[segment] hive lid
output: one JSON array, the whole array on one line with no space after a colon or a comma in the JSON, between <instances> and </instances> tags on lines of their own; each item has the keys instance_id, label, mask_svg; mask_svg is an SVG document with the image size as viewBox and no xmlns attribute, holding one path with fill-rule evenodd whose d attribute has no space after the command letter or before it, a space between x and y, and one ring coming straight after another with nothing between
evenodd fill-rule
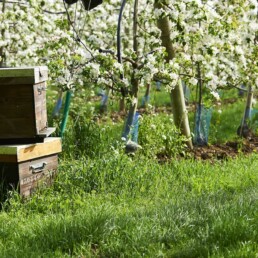
<instances>
[{"instance_id":1,"label":"hive lid","mask_svg":"<svg viewBox=\"0 0 258 258\"><path fill-rule=\"evenodd\" d=\"M0 68L0 85L6 85L25 84L36 84L38 83L47 81L48 77L48 68L45 66L38 66L36 67L29 67L9 68Z\"/></svg>"},{"instance_id":2,"label":"hive lid","mask_svg":"<svg viewBox=\"0 0 258 258\"><path fill-rule=\"evenodd\" d=\"M1 145L0 148L0 162L20 162L37 158L45 156L54 154L59 153L62 151L61 141L61 137L49 137L45 139L43 143L30 144L16 145Z\"/></svg>"}]
</instances>

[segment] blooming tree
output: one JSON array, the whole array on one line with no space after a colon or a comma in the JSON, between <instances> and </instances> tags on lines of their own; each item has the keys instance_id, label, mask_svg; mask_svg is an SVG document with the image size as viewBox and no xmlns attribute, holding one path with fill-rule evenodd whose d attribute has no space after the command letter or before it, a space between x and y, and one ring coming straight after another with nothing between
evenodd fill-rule
<instances>
[{"instance_id":1,"label":"blooming tree","mask_svg":"<svg viewBox=\"0 0 258 258\"><path fill-rule=\"evenodd\" d=\"M152 80L154 76L159 76L169 81L168 86L173 88L176 84L179 77L183 78L190 84L196 85L198 78L196 64L200 61L202 68L202 79L211 90L215 90L219 87L238 85L242 82L258 85L257 72L258 68L254 65L257 58L257 2L253 0L225 1L176 0L174 1L160 1L163 7L162 9L154 9L151 1L140 3L138 13L138 46L140 67L137 71L137 75L141 80L140 84L144 85ZM26 2L1 0L1 31L2 35L1 46L1 60L5 59L9 66L19 65L48 64L52 61L63 59L66 67L76 61L85 67L77 73L86 72L91 78L98 79L96 83L104 83L110 86L115 82L109 79L124 72L124 81L117 80L117 83L128 85L127 77L135 58L135 52L132 47L133 42L132 27L132 2L128 0L128 7L124 10L122 25L122 41L126 48L122 50L125 57L123 64L118 63L116 57L116 33L118 9L121 3L116 0L109 0L91 12L86 12L80 3L67 7L73 27L69 23L62 0L56 1L39 1L31 0ZM155 26L156 18L163 15L169 17L171 29L171 39L176 54L172 62L166 66L163 61L164 55L158 30ZM102 52L99 50L111 50ZM85 44L80 44L81 40ZM73 29L77 30L76 34Z\"/></svg>"},{"instance_id":2,"label":"blooming tree","mask_svg":"<svg viewBox=\"0 0 258 258\"><path fill-rule=\"evenodd\" d=\"M194 87L200 82L217 98L217 88L234 87L243 83L247 85L258 86L257 45L257 2L253 0L159 0L139 1L139 5L135 6L136 1L128 0L123 12L121 28L122 63L117 56L117 34L118 15L121 4L119 0L108 0L90 12L86 11L80 1L73 5L66 5L62 0L26 1L15 1L1 0L0 5L1 9L0 24L2 39L0 43L0 63L8 66L29 65L48 65L53 82L63 90L72 89L79 89L89 82L97 87L105 87L118 94L125 96L130 102L132 118L137 107L138 90L153 80L162 80L169 92L175 90L181 79ZM173 57L167 62L163 62L167 57L167 50L162 42L163 35L157 26L157 20L167 18L170 29L169 38L173 48Z\"/></svg>"}]
</instances>

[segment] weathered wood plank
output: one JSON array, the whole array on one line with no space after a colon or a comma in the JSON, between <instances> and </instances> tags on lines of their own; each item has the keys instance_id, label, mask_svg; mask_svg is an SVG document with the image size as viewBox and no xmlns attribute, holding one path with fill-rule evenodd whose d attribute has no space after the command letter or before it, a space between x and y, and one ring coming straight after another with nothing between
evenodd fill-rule
<instances>
[{"instance_id":1,"label":"weathered wood plank","mask_svg":"<svg viewBox=\"0 0 258 258\"><path fill-rule=\"evenodd\" d=\"M62 151L61 138L57 137L48 137L50 138L45 138L43 143L30 144L24 145L4 145L0 146L0 156L3 155L1 159L2 159L2 161L8 162L7 160L3 160L3 158L8 156L10 160L10 156L15 156L17 161L17 162L21 162L32 159L37 158L44 156L49 155L56 153L60 153Z\"/></svg>"},{"instance_id":2,"label":"weathered wood plank","mask_svg":"<svg viewBox=\"0 0 258 258\"><path fill-rule=\"evenodd\" d=\"M51 135L51 134L55 132L56 128L54 127L48 127L44 129L39 132L38 135L43 137L47 137Z\"/></svg>"},{"instance_id":3,"label":"weathered wood plank","mask_svg":"<svg viewBox=\"0 0 258 258\"><path fill-rule=\"evenodd\" d=\"M51 138L54 140L47 141L43 143L40 143L30 146L29 147L20 149L17 155L17 158L18 162L19 162L43 156L48 155L55 153L60 153L62 150L61 142L61 138L55 137L57 138Z\"/></svg>"},{"instance_id":4,"label":"weathered wood plank","mask_svg":"<svg viewBox=\"0 0 258 258\"><path fill-rule=\"evenodd\" d=\"M37 132L38 135L40 131L44 130L47 126L47 114L46 95L46 83L41 83L33 86L34 90L33 89L34 95L34 100L35 118L36 118L35 123L35 124Z\"/></svg>"},{"instance_id":5,"label":"weathered wood plank","mask_svg":"<svg viewBox=\"0 0 258 258\"><path fill-rule=\"evenodd\" d=\"M19 85L19 87L7 87L0 84L0 93L1 91L0 100L0 124L1 122L0 131L0 139L11 138L23 138L35 136L36 132L35 126L33 121L35 120L34 116L34 103L31 85L25 84L23 85Z\"/></svg>"},{"instance_id":6,"label":"weathered wood plank","mask_svg":"<svg viewBox=\"0 0 258 258\"><path fill-rule=\"evenodd\" d=\"M49 155L51 156L46 156L39 158L23 162L19 163L19 173L20 185L26 184L26 180L23 180L34 174L40 174L49 170L55 169L57 167L58 157L57 155ZM31 166L36 166L35 173Z\"/></svg>"},{"instance_id":7,"label":"weathered wood plank","mask_svg":"<svg viewBox=\"0 0 258 258\"><path fill-rule=\"evenodd\" d=\"M32 193L39 187L43 185L50 185L53 181L55 175L57 171L58 161L58 154L53 154L49 155L39 158L37 158L19 163L16 162L12 163L0 162L0 181L5 187L16 188L18 187L20 194L24 197L28 197Z\"/></svg>"},{"instance_id":8,"label":"weathered wood plank","mask_svg":"<svg viewBox=\"0 0 258 258\"><path fill-rule=\"evenodd\" d=\"M10 68L0 68L0 85L12 85L28 83L30 84L34 84L42 82L47 81L48 77L48 68L45 66L40 66L36 67L30 67Z\"/></svg>"},{"instance_id":9,"label":"weathered wood plank","mask_svg":"<svg viewBox=\"0 0 258 258\"><path fill-rule=\"evenodd\" d=\"M26 197L32 194L36 189L44 184L48 185L52 183L52 180L57 168L58 162L58 156L56 155L52 155L50 156L46 156L42 158L20 163L18 167L19 171L19 176L20 194L24 197Z\"/></svg>"},{"instance_id":10,"label":"weathered wood plank","mask_svg":"<svg viewBox=\"0 0 258 258\"><path fill-rule=\"evenodd\" d=\"M11 139L15 139L43 137L42 134L38 135L41 131L46 129L47 125L47 116L46 93L46 82L35 84L18 84L12 87L0 84L0 93L1 91L0 100L0 140ZM44 89L39 91L38 89Z\"/></svg>"}]
</instances>

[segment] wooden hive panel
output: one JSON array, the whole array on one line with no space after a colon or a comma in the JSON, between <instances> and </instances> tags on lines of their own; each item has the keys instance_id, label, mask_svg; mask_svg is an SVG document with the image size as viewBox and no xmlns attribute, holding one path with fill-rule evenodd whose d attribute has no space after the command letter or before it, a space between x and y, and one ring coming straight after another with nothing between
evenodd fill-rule
<instances>
[{"instance_id":1,"label":"wooden hive panel","mask_svg":"<svg viewBox=\"0 0 258 258\"><path fill-rule=\"evenodd\" d=\"M34 119L35 115L33 106L34 104L32 92L29 85L19 85L19 87L5 87L2 85L0 85L0 89L1 93L0 98L0 119L1 123L0 130L0 138L23 138L30 137L35 134L35 130Z\"/></svg>"},{"instance_id":2,"label":"wooden hive panel","mask_svg":"<svg viewBox=\"0 0 258 258\"><path fill-rule=\"evenodd\" d=\"M29 196L37 188L43 185L47 185L51 184L54 177L56 173L58 162L58 156L56 155L52 155L36 159L20 163L19 163L18 167L19 175L19 190L21 195L25 197Z\"/></svg>"},{"instance_id":3,"label":"wooden hive panel","mask_svg":"<svg viewBox=\"0 0 258 258\"><path fill-rule=\"evenodd\" d=\"M34 85L34 91L33 89L34 97L35 122L36 130L37 135L46 128L47 128L47 114L46 95L46 87L45 83L40 83L36 85Z\"/></svg>"},{"instance_id":4,"label":"wooden hive panel","mask_svg":"<svg viewBox=\"0 0 258 258\"><path fill-rule=\"evenodd\" d=\"M47 68L45 67L34 67L30 68L0 68L0 144L11 143L20 143L39 142L44 141L41 139L48 136L56 129L52 128L48 128L47 119L46 90Z\"/></svg>"},{"instance_id":5,"label":"wooden hive panel","mask_svg":"<svg viewBox=\"0 0 258 258\"><path fill-rule=\"evenodd\" d=\"M40 66L36 67L30 67L10 68L0 68L0 84L3 85L29 84L31 85L47 81L48 77L48 68L45 66Z\"/></svg>"},{"instance_id":6,"label":"wooden hive panel","mask_svg":"<svg viewBox=\"0 0 258 258\"><path fill-rule=\"evenodd\" d=\"M58 164L58 153L60 153L62 149L61 144L61 139L57 137L51 137L45 139L43 143L32 144L26 145L12 145L0 146L0 183L13 188L17 188L22 196L26 197L30 195L38 186L51 184L56 173L57 168Z\"/></svg>"}]
</instances>

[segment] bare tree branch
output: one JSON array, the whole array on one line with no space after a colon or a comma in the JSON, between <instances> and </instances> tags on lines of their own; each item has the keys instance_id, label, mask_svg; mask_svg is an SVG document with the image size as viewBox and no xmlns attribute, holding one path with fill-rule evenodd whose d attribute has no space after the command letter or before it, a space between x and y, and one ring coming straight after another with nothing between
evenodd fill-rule
<instances>
[{"instance_id":1,"label":"bare tree branch","mask_svg":"<svg viewBox=\"0 0 258 258\"><path fill-rule=\"evenodd\" d=\"M60 15L61 14L66 14L66 12L65 11L61 12L54 12L42 9L43 12L50 14Z\"/></svg>"}]
</instances>

